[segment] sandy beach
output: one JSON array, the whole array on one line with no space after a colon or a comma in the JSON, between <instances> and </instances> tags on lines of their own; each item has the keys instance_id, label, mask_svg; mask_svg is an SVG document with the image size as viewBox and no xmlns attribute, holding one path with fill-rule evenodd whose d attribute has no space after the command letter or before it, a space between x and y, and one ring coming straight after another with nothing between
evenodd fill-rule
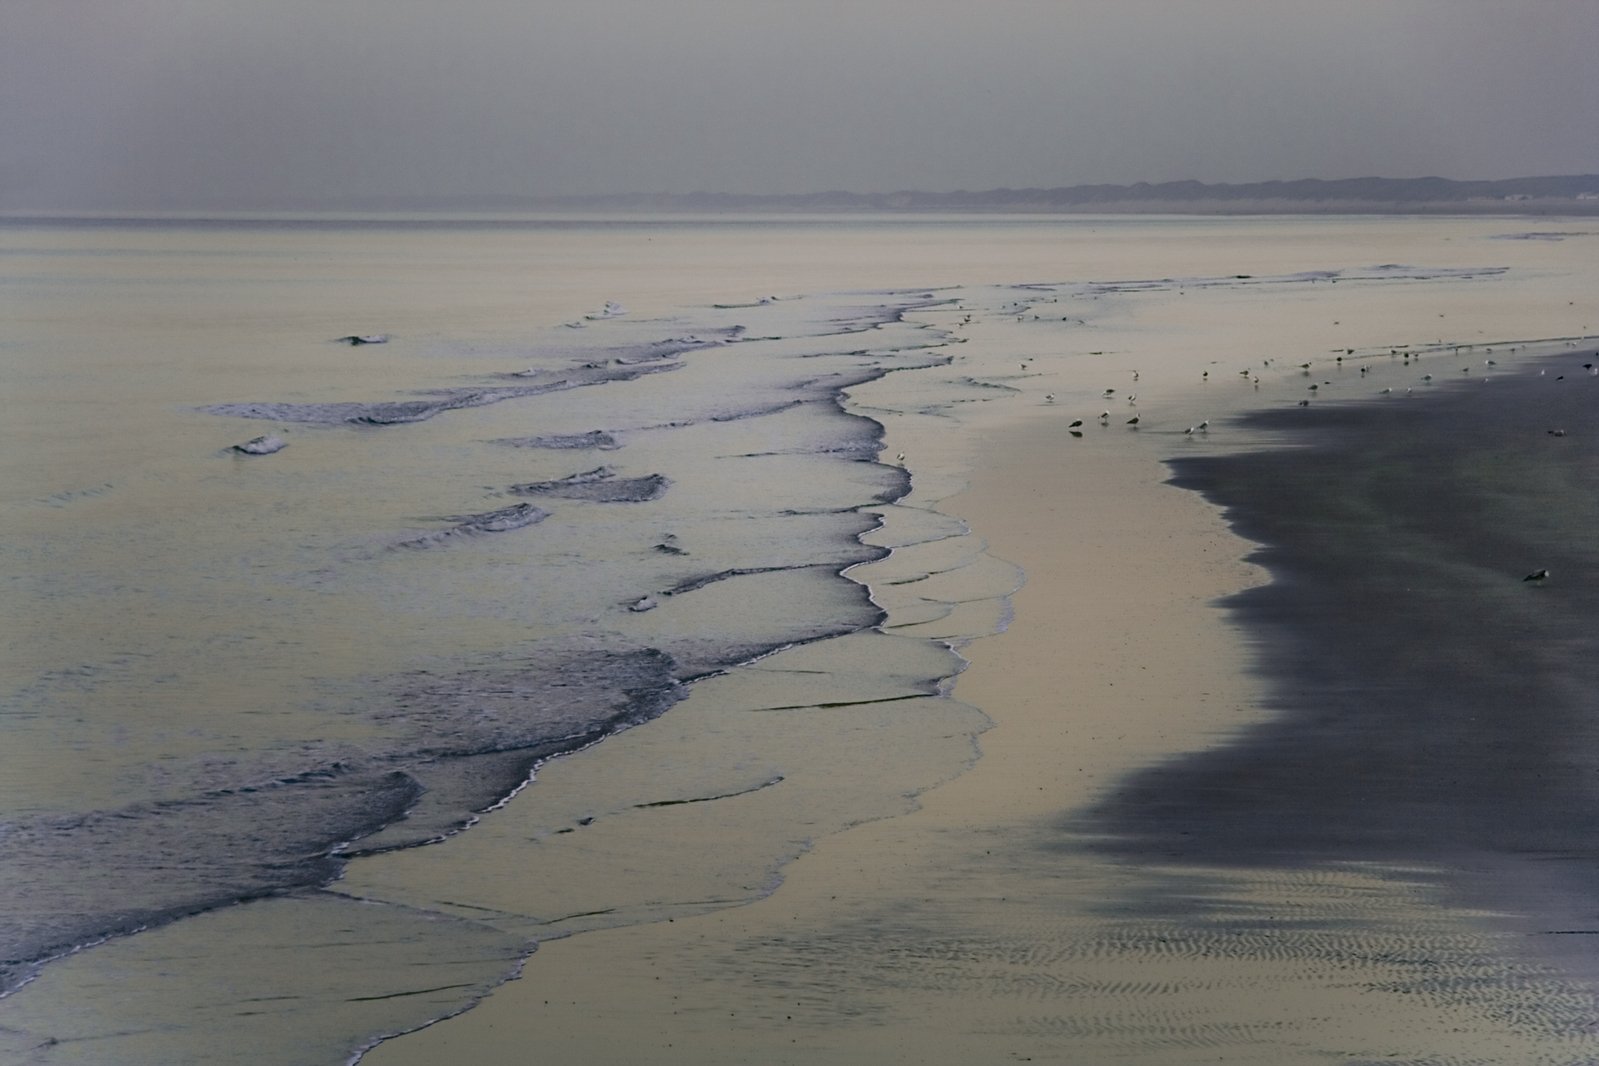
<instances>
[{"instance_id":1,"label":"sandy beach","mask_svg":"<svg viewBox=\"0 0 1599 1066\"><path fill-rule=\"evenodd\" d=\"M1298 398L1357 382L1367 396L1420 377L1408 356L1367 348L1345 368L1342 353L1272 375L1268 400L1227 362L1127 354L1097 380L1118 382L1104 427L1086 407L1087 380L1065 376L1075 411L1029 382L1030 405L984 422L975 439L956 443L889 418L885 455L903 450L916 487L907 501L962 518L994 557L1026 574L1004 631L960 646L969 663L952 694L990 719L970 770L916 797L914 810L819 839L782 872L776 891L746 905L543 942L521 976L465 1015L380 1047L362 1061L417 1066L467 1057L492 1064L522 1061L531 1047L559 1062L814 1063L1033 1061L1068 1063L1586 1062L1594 1051L1583 1019L1593 997L1580 974L1536 956L1503 897L1463 894L1430 854L1328 849L1307 838L1302 856L1250 858L1171 843L1205 822L1148 826L1149 844L1117 842L1130 823L1084 816L1116 808L1124 782L1157 767L1241 742L1277 714L1256 631L1236 608L1238 595L1269 580L1219 507L1173 483L1169 458L1266 446L1286 430L1235 424L1232 415L1256 407L1298 409ZM998 322L970 338L1024 356ZM1185 308L1210 322L1227 300ZM1393 807L1375 799L1365 817L1380 822ZM869 407L890 378L855 396ZM1080 437L1065 427L1086 412Z\"/></svg>"},{"instance_id":2,"label":"sandy beach","mask_svg":"<svg viewBox=\"0 0 1599 1066\"><path fill-rule=\"evenodd\" d=\"M493 1062L514 1062L531 1042L559 1061L627 1062L872 1061L994 1061L1042 1053L1052 1043L1019 1016L994 1033L993 1003L1011 997L1038 1013L1067 988L1056 965L1088 911L1117 897L1114 869L1051 871L1045 857L1052 817L1091 798L1116 774L1175 750L1203 744L1250 716L1251 693L1238 640L1214 615L1213 599L1259 578L1214 509L1192 495L1170 490L1147 455L1104 447L1091 463L1039 463L1069 444L1058 418L986 440L972 486L941 506L987 530L988 551L1027 569L1027 583L1015 596L1016 621L1004 632L963 649L971 664L956 682L956 697L983 707L995 723L981 738L982 756L969 772L920 798L920 810L829 837L787 871L780 891L758 903L710 915L546 943L517 982L462 1019L383 1047L365 1062L435 1063L466 1054ZM1114 563L1136 560L1136 575Z\"/></svg>"},{"instance_id":3,"label":"sandy beach","mask_svg":"<svg viewBox=\"0 0 1599 1066\"><path fill-rule=\"evenodd\" d=\"M1596 0L1461 7L1455 2L828 4L613 0L479 4L10 0L0 25L0 1066L969 1066L1599 1066L1599 163Z\"/></svg>"},{"instance_id":4,"label":"sandy beach","mask_svg":"<svg viewBox=\"0 0 1599 1066\"><path fill-rule=\"evenodd\" d=\"M966 220L393 229L39 231L40 265L16 261L48 315L22 343L35 360L15 513L30 579L32 624L13 633L36 675L13 738L30 771L9 776L12 994L0 999L0 1055L21 1063L366 1062L901 1062L1570 1064L1592 1061L1587 717L1590 499L1591 223L1538 234L1516 220ZM108 458L73 444L86 411L112 411L139 448ZM256 350L230 347L268 284L291 295ZM104 316L87 322L50 279L70 262ZM221 264L212 320L189 315L191 274ZM337 345L362 294L385 344ZM228 450L266 429L287 443L270 457ZM319 285L354 262L369 285ZM190 372L194 351L222 352L208 376ZM99 358L105 336L140 360Z\"/></svg>"},{"instance_id":5,"label":"sandy beach","mask_svg":"<svg viewBox=\"0 0 1599 1066\"><path fill-rule=\"evenodd\" d=\"M972 770L921 797L918 811L830 836L790 867L775 894L743 908L545 942L522 976L465 1016L379 1048L367 1063L522 1062L530 1046L558 1062L821 1063L1012 1061L1119 1063L1394 1061L1579 1062L1587 1051L1556 1040L1571 1055L1550 1057L1550 1035L1522 1019L1486 1017L1449 982L1500 979L1516 985L1529 1013L1570 1004L1557 979L1531 966L1507 979L1493 959L1515 956L1517 936L1453 905L1426 868L1349 862L1311 868L1211 869L1097 859L1061 823L1072 810L1093 804L1118 777L1176 753L1215 745L1263 716L1247 643L1216 602L1264 579L1215 507L1166 483L1147 452L1108 449L1081 463L1039 463L1064 445L1059 424L1036 422L985 438L971 487L940 506L989 530L988 550L1026 569L1013 626L972 645L954 693L994 718Z\"/></svg>"}]
</instances>

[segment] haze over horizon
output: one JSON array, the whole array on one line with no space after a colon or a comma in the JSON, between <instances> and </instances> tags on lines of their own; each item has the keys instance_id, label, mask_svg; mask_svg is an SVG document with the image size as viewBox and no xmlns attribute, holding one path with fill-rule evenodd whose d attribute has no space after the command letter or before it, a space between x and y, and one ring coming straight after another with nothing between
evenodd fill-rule
<instances>
[{"instance_id":1,"label":"haze over horizon","mask_svg":"<svg viewBox=\"0 0 1599 1066\"><path fill-rule=\"evenodd\" d=\"M1589 0L1547 0L1513 9L1474 0L1349 0L1345 3L1139 0L1125 4L1001 0L981 6L936 0L782 3L775 0L585 0L584 4L473 0L460 4L219 0L8 0L0 19L0 210L242 208L291 200L705 192L743 194L973 190L1196 180L1211 183L1373 176L1484 179L1599 172L1599 81L1586 72L1599 37L1599 5Z\"/></svg>"}]
</instances>

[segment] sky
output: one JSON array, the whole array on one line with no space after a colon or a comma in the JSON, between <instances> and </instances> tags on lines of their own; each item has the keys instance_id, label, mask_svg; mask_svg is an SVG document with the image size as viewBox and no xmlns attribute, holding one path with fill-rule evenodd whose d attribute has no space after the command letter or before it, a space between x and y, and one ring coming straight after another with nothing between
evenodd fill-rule
<instances>
[{"instance_id":1,"label":"sky","mask_svg":"<svg viewBox=\"0 0 1599 1066\"><path fill-rule=\"evenodd\" d=\"M0 210L237 208L369 196L561 195L633 192L943 191L1193 179L1209 182L1372 176L1482 178L1599 172L1599 0L851 0L0 0Z\"/></svg>"}]
</instances>

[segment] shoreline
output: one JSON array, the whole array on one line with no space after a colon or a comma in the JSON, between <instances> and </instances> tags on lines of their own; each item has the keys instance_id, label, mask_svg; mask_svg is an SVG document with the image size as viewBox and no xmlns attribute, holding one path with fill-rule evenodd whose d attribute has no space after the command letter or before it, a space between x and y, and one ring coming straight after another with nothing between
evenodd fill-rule
<instances>
[{"instance_id":1,"label":"shoreline","mask_svg":"<svg viewBox=\"0 0 1599 1066\"><path fill-rule=\"evenodd\" d=\"M789 214L888 212L980 212L1003 213L1050 212L1202 213L1475 214L1490 212L1528 216L1564 213L1576 216L1599 213L1599 175L1566 174L1487 179L1399 178L1373 176L1207 183L1193 180L949 191L907 190L865 192L837 190L774 194L701 191L681 193L643 191L539 196L488 194L473 196L413 195L258 202L254 208L212 206L209 213L221 217L336 214L404 217L449 214L466 217L532 213L625 212L667 214L755 211ZM83 219L114 214L112 210L31 208L0 212L0 220L48 215ZM178 215L172 208L122 208L125 216Z\"/></svg>"},{"instance_id":2,"label":"shoreline","mask_svg":"<svg viewBox=\"0 0 1599 1066\"><path fill-rule=\"evenodd\" d=\"M1230 868L1129 861L1104 851L1070 819L1135 771L1218 745L1269 716L1252 640L1218 602L1264 580L1247 542L1199 494L1171 485L1171 456L1245 452L1282 442L1236 417L1266 407L1294 412L1309 383L1323 386L1317 402L1403 390L1460 348L1476 353L1508 336L1587 334L1575 279L1530 291L1465 243L1436 259L1420 249L1365 251L1347 283L1250 248L1229 274L1172 263L1155 286L1016 287L984 297L974 289L942 314L966 317L945 386L962 390L961 431L921 406L924 386L898 375L852 392L855 409L884 423L883 455L905 452L913 490L903 503L961 517L994 556L1026 571L1009 629L970 645L953 694L990 718L973 768L916 798L916 810L896 817L865 813L848 832L814 835L781 872L781 887L748 904L544 941L519 978L458 1018L380 1045L364 1062L418 1066L455 1057L508 1064L534 1046L558 1060L818 1063L1034 1060L1187 1065L1203 1052L1268 1066L1398 1054L1470 1058L1486 1040L1516 1063L1550 1051L1466 993L1515 949L1504 932L1440 887L1438 871L1419 864L1336 863L1316 868ZM1522 973L1524 1013L1552 988L1536 973ZM1136 386L1142 425L1123 424ZM1208 418L1211 433L1181 433Z\"/></svg>"},{"instance_id":3,"label":"shoreline","mask_svg":"<svg viewBox=\"0 0 1599 1066\"><path fill-rule=\"evenodd\" d=\"M977 738L983 753L967 772L920 796L917 810L826 836L784 871L781 887L758 901L708 914L545 941L518 978L463 1016L379 1046L363 1063L418 1065L468 1053L479 1062L512 1062L531 1041L555 1059L606 1062L875 1061L948 1061L949 1043L971 1037L932 1018L978 1022L982 1010L939 988L911 992L853 980L811 953L835 951L841 935L864 957L915 954L917 937L881 932L880 906L918 898L982 926L986 905L1022 885L1050 879L1037 868L1060 810L1081 805L1124 772L1162 755L1206 742L1252 717L1243 649L1212 603L1259 578L1213 505L1166 484L1163 466L1144 451L1106 447L1088 463L1059 466L1050 484L1037 486L1037 451L1062 445L1066 430L1056 421L1034 420L993 432L979 447L969 486L935 508L972 525L994 557L1022 564L1028 581L1012 598L1014 625L961 649L970 664L955 680L953 697L983 708L995 724ZM758 946L776 943L806 961L768 960L776 970L820 968L802 996L777 1016L783 982L755 988L728 980L723 967ZM1097 559L1122 552L1147 569L1136 581L1099 564ZM1088 509L1064 505L1072 493L1112 502ZM1124 658L1131 643L1160 653L1137 662ZM1010 939L1015 930L974 928L973 935ZM678 1011L685 987L694 988L695 1008ZM978 1058L993 1054L984 1038L968 1046ZM728 1023L705 1001L725 997ZM1072 679L1067 695L1054 671L1063 667ZM1079 757L1069 766L1056 764L1061 752Z\"/></svg>"},{"instance_id":4,"label":"shoreline","mask_svg":"<svg viewBox=\"0 0 1599 1066\"><path fill-rule=\"evenodd\" d=\"M544 942L519 978L462 1016L379 1046L362 1062L414 1066L457 1058L512 1064L531 1046L561 1062L838 1063L1018 1060L1185 1064L1203 1049L1249 1064L1323 1062L1327 1047L1376 1056L1399 1046L1415 1056L1479 1054L1486 1041L1507 1061L1526 1061L1572 1039L1498 1011L1576 1016L1582 993L1527 953L1526 931L1467 895L1426 855L1319 857L1309 863L1208 861L1156 835L1147 851L1114 853L1081 818L1137 780L1222 753L1263 726L1281 726L1259 637L1238 615L1238 602L1271 592L1259 542L1173 468L1249 462L1256 449L1173 461L1169 447L1119 431L1070 443L1058 419L1027 418L980 432L966 487L932 506L969 524L992 556L1021 566L1027 581L1011 598L1015 624L961 649L969 663L952 692L993 719L970 770L920 796L915 810L823 837L784 869L778 889L742 906ZM1063 445L1089 451L1082 462L1040 462Z\"/></svg>"},{"instance_id":5,"label":"shoreline","mask_svg":"<svg viewBox=\"0 0 1599 1066\"><path fill-rule=\"evenodd\" d=\"M336 529L412 527L423 514L458 523L493 485L545 484L592 463L486 444L638 422L633 474L671 476L672 493L628 511L571 504L531 534L452 542L457 551L364 554L316 584L329 627L361 605L437 604L463 625L420 628L390 609L327 653L378 678L417 655L448 667L381 693L494 692L513 658L482 650L592 619L699 663L722 636L745 644L764 618L782 638L797 614L834 624L872 601L890 621L704 677L672 713L541 768L538 783L440 846L362 857L338 885L199 916L62 961L6 1007L13 1043L99 1039L100 1061L131 1061L207 1040L228 1007L252 1003L233 1023L233 1057L341 1058L368 1035L417 1027L488 995L485 1005L431 1031L459 1033L474 1060L491 1003L536 983L577 1004L564 1012L575 1058L631 1032L617 1059L635 1061L654 1032L735 1062L794 1038L818 1062L899 1054L896 1031L913 1032L925 1059L949 1049L1144 1062L1247 1049L1274 1066L1304 1058L1261 1036L1294 1031L1308 1002L1332 1001L1326 1019L1386 1014L1391 1034L1352 1049L1337 1023L1298 1036L1304 1049L1449 1051L1410 1039L1411 1032L1484 1032L1477 1016L1444 1029L1393 1009L1384 987L1440 998L1419 973L1373 960L1446 959L1486 988L1460 944L1498 950L1433 869L1340 862L1329 868L1175 862L1103 846L1118 828L1072 821L1143 771L1219 745L1267 713L1248 690L1259 650L1213 601L1259 575L1215 507L1168 483L1174 454L1202 461L1283 442L1279 431L1238 421L1241 411L1268 407L1300 426L1298 401L1427 392L1416 359L1445 381L1509 337L1590 336L1592 264L1579 241L1508 240L1504 225L1338 222L1007 227L806 231L797 263L742 300L768 250L753 230L601 230L565 242L592 258L592 285L643 313L585 339L599 353L762 314L761 347L698 354L677 374L564 395L541 413L496 403L404 430L348 437L349 454L297 446L284 460L233 469L255 479L316 475L276 486L301 503L338 496L344 472L364 465L381 479L366 509L335 508ZM368 400L375 368L431 381L445 356L468 374L505 365L511 342L460 351L438 338L483 313L457 307L451 327L424 293L410 319L383 319L397 344L313 368L333 400ZM861 539L892 554L849 571L852 586L790 567L798 547L844 523L857 534L880 516L890 523ZM876 284L915 269L954 299L916 312L912 327L848 328L909 288ZM765 394L797 374L813 398L842 383L851 411L877 424L839 451L837 404L782 407ZM535 242L462 233L452 240L485 250L484 282L517 289L493 264ZM865 381L861 362L924 363L941 336L954 362ZM529 309L509 290L484 334L507 338ZM296 352L339 331L302 316L283 331ZM705 431L658 421L662 405L708 417ZM910 472L912 494L892 504L860 505ZM1198 595L1203 569L1225 566L1247 576ZM396 433L420 443L415 463L386 462ZM819 447L844 481L801 477ZM269 616L311 648L302 610ZM965 662L952 648L1001 661L944 684ZM312 241L329 256L360 249L356 234ZM472 457L473 479L416 478ZM525 980L493 990L538 940ZM125 491L93 505L122 515L141 498ZM683 279L661 267L690 253L701 270ZM1227 1001L1276 1005L1276 1018L1228 1010ZM290 387L314 367L294 362L273 380ZM296 657L298 681L309 691L318 665ZM405 269L390 282L421 285L432 271ZM904 471L859 463L902 453ZM990 276L1079 280L970 284ZM752 398L724 400L731 373ZM628 611L651 589L661 610ZM406 237L439 254L457 244ZM1209 552L1197 528L1223 531Z\"/></svg>"}]
</instances>

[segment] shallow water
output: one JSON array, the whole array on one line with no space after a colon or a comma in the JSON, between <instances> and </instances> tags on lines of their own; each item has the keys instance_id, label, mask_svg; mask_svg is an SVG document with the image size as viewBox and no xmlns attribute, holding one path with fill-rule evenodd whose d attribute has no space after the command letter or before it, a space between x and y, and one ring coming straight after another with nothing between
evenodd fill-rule
<instances>
[{"instance_id":1,"label":"shallow water","mask_svg":"<svg viewBox=\"0 0 1599 1066\"><path fill-rule=\"evenodd\" d=\"M513 972L536 939L756 899L817 836L899 811L971 762L986 718L946 695L962 643L1004 627L1017 576L963 527L925 509L959 487L973 429L1043 403L1093 416L1102 383L1142 366L1146 430L1171 434L1202 416L1185 390L1220 357L1255 365L1261 354L1422 343L1422 307L1447 306L1451 339L1503 338L1496 309L1546 301L1549 337L1578 329L1557 244L1485 241L1508 228L1489 221L1088 220L534 224L502 227L10 226L3 231L7 299L16 328L4 343L8 699L0 796L7 832L5 953L13 984L33 975L37 961L113 934L154 927L53 964L0 1008L9 1052L31 1061L181 1061L226 1023L239 1061L337 1061L370 1039L461 1010ZM524 794L532 813L484 820L446 845L344 862L452 834L521 786L539 761L647 721L649 744L616 747L604 773L550 763ZM239 456L229 447L268 432L288 442L273 456ZM1258 337L1204 326L1254 314ZM699 811L740 810L707 833ZM338 344L350 334L388 333L385 344Z\"/></svg>"}]
</instances>

